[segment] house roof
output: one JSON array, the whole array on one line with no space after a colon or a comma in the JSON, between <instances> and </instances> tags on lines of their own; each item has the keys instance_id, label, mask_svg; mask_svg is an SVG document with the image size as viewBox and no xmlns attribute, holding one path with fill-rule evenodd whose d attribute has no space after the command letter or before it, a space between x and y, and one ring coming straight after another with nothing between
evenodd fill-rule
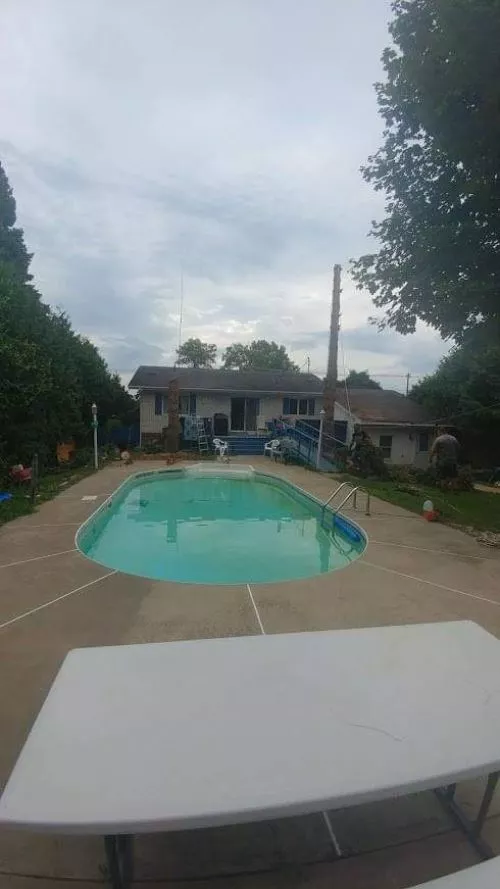
<instances>
[{"instance_id":1,"label":"house roof","mask_svg":"<svg viewBox=\"0 0 500 889\"><path fill-rule=\"evenodd\" d=\"M314 374L265 370L252 370L246 371L180 367L140 366L130 381L129 388L152 390L166 390L173 379L178 380L180 389L194 391L223 391L235 393L267 393L318 396L323 396L324 382ZM345 387L337 388L336 400L362 423L369 425L433 425L433 419L421 405L409 398L393 390L362 388L349 389L347 398Z\"/></svg>"},{"instance_id":2,"label":"house roof","mask_svg":"<svg viewBox=\"0 0 500 889\"><path fill-rule=\"evenodd\" d=\"M354 389L349 389L347 398L345 388L337 389L336 401L341 404L364 424L377 425L432 425L434 421L424 407L401 393L391 390L366 388Z\"/></svg>"},{"instance_id":3,"label":"house roof","mask_svg":"<svg viewBox=\"0 0 500 889\"><path fill-rule=\"evenodd\" d=\"M174 378L178 380L180 389L215 391L303 394L321 396L323 389L323 381L313 374L267 370L250 370L246 371L179 367L140 366L129 383L129 388L144 389L166 389Z\"/></svg>"}]
</instances>

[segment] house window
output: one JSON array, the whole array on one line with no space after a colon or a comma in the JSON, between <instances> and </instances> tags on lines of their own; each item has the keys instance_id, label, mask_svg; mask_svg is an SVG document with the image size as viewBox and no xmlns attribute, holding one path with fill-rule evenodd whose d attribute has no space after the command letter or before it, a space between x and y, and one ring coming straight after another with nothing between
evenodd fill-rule
<instances>
[{"instance_id":1,"label":"house window","mask_svg":"<svg viewBox=\"0 0 500 889\"><path fill-rule=\"evenodd\" d=\"M393 435L380 435L379 440L379 446L382 452L383 459L390 460L391 458Z\"/></svg>"},{"instance_id":2,"label":"house window","mask_svg":"<svg viewBox=\"0 0 500 889\"><path fill-rule=\"evenodd\" d=\"M303 398L299 399L290 397L284 397L283 402L283 415L314 416L315 412L315 398Z\"/></svg>"},{"instance_id":3,"label":"house window","mask_svg":"<svg viewBox=\"0 0 500 889\"><path fill-rule=\"evenodd\" d=\"M429 452L429 432L420 432L418 435L418 452L420 453Z\"/></svg>"},{"instance_id":4,"label":"house window","mask_svg":"<svg viewBox=\"0 0 500 889\"><path fill-rule=\"evenodd\" d=\"M162 415L163 411L163 398L162 394L157 393L156 395L155 393L155 415L157 416Z\"/></svg>"},{"instance_id":5,"label":"house window","mask_svg":"<svg viewBox=\"0 0 500 889\"><path fill-rule=\"evenodd\" d=\"M285 397L283 400L283 415L296 415L298 410L298 400L295 398Z\"/></svg>"},{"instance_id":6,"label":"house window","mask_svg":"<svg viewBox=\"0 0 500 889\"><path fill-rule=\"evenodd\" d=\"M190 393L188 394L184 394L179 397L179 410L180 414L185 415L196 415L196 393Z\"/></svg>"}]
</instances>

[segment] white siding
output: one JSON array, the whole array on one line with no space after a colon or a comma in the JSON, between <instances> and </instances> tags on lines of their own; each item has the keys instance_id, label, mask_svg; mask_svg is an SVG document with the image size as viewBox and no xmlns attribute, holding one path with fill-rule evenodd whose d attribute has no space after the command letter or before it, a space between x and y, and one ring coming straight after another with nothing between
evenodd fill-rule
<instances>
[{"instance_id":1,"label":"white siding","mask_svg":"<svg viewBox=\"0 0 500 889\"><path fill-rule=\"evenodd\" d=\"M419 429L414 429L410 430L387 426L388 427L377 427L365 426L367 432L376 446L380 446L380 435L392 435L392 447L391 458L387 462L393 465L415 465L421 468L425 468L428 463L428 452L418 452Z\"/></svg>"},{"instance_id":2,"label":"white siding","mask_svg":"<svg viewBox=\"0 0 500 889\"><path fill-rule=\"evenodd\" d=\"M162 429L167 426L168 418L166 411L161 415L155 415L155 392L142 392L140 400L140 415L141 433L161 433ZM231 394L197 393L197 403L196 412L199 417L207 417L213 419L214 414L218 413L227 414L230 423L231 407ZM270 395L258 396L259 406L257 422L257 430L266 430L266 421L283 416L283 395ZM336 403L335 410L335 421L348 421L347 442L351 440L353 427L356 418L352 417L342 405ZM319 395L315 400L315 416L299 418L307 421L320 419L320 412L323 406L323 398ZM166 409L166 393L164 392L163 405ZM292 422L298 417L292 417Z\"/></svg>"},{"instance_id":3,"label":"white siding","mask_svg":"<svg viewBox=\"0 0 500 889\"><path fill-rule=\"evenodd\" d=\"M162 429L167 425L167 414L155 416L155 393L151 392L142 392L140 399L140 419L141 433L161 433Z\"/></svg>"},{"instance_id":4,"label":"white siding","mask_svg":"<svg viewBox=\"0 0 500 889\"><path fill-rule=\"evenodd\" d=\"M230 421L230 412L231 402L230 395L216 394L207 394L197 393L196 414L200 417L213 419L214 413L224 413Z\"/></svg>"}]
</instances>

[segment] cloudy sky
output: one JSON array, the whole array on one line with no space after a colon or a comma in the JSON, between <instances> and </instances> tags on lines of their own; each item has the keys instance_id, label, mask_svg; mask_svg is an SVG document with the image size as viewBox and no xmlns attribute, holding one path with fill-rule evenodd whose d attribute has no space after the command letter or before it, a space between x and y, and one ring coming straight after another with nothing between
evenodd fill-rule
<instances>
[{"instance_id":1,"label":"cloudy sky","mask_svg":"<svg viewBox=\"0 0 500 889\"><path fill-rule=\"evenodd\" d=\"M381 130L372 83L381 77L380 55L388 40L389 1L380 0L142 0L3 0L0 39L0 156L12 184L28 246L36 254L31 268L45 300L68 311L76 329L90 337L100 348L111 366L127 380L139 363L173 363L178 342L181 269L184 281L183 339L195 335L224 347L232 342L268 337L286 345L295 360L322 374L326 365L332 267L336 261L343 266L341 368L368 369L386 385L401 388L407 370L416 376L433 369L447 348L433 332L422 328L412 338L379 332L367 322L373 310L368 294L357 292L347 274L349 259L372 248L366 236L372 219L382 214L382 201L362 179L358 168L381 143Z\"/></svg>"}]
</instances>

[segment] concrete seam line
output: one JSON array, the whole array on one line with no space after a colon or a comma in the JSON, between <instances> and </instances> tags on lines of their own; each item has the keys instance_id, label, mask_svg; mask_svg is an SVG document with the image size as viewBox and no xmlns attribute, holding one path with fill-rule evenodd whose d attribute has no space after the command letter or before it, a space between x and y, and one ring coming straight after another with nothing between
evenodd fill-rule
<instances>
[{"instance_id":1,"label":"concrete seam line","mask_svg":"<svg viewBox=\"0 0 500 889\"><path fill-rule=\"evenodd\" d=\"M61 601L92 586L109 577L118 573L116 569L104 575L58 597L19 615L1 624L0 625L0 630L5 628L44 609Z\"/></svg>"},{"instance_id":2,"label":"concrete seam line","mask_svg":"<svg viewBox=\"0 0 500 889\"><path fill-rule=\"evenodd\" d=\"M36 561L40 560L47 559L66 554L78 551L73 547L72 549L68 550L30 558L3 564L0 565L0 569L5 568L12 567Z\"/></svg>"},{"instance_id":3,"label":"concrete seam line","mask_svg":"<svg viewBox=\"0 0 500 889\"><path fill-rule=\"evenodd\" d=\"M490 558L486 555L482 556L478 556L450 551L428 548L402 544L388 541L375 540L370 537L370 543L383 546L389 546L408 549L414 551L459 557L481 561L487 561L496 562L496 559Z\"/></svg>"},{"instance_id":4,"label":"concrete seam line","mask_svg":"<svg viewBox=\"0 0 500 889\"><path fill-rule=\"evenodd\" d=\"M247 590L251 600L257 620L260 630L262 635L267 635L263 625L256 603L252 593L250 585L247 582Z\"/></svg>"},{"instance_id":5,"label":"concrete seam line","mask_svg":"<svg viewBox=\"0 0 500 889\"><path fill-rule=\"evenodd\" d=\"M332 827L330 818L328 812L324 811L322 814L331 842L333 846L338 857L341 858L342 856L342 851L340 845Z\"/></svg>"},{"instance_id":6,"label":"concrete seam line","mask_svg":"<svg viewBox=\"0 0 500 889\"><path fill-rule=\"evenodd\" d=\"M321 812L322 816L324 820L331 843L338 857L342 857L341 847L333 830L329 816L327 812ZM254 597L249 582L246 586L258 623L262 635L267 635Z\"/></svg>"},{"instance_id":7,"label":"concrete seam line","mask_svg":"<svg viewBox=\"0 0 500 889\"><path fill-rule=\"evenodd\" d=\"M481 595L467 592L446 586L439 583L403 573L396 570L392 569L369 562L361 558L357 560L357 564L363 565L393 574L397 576L431 586L466 597L485 602L496 606L500 606L500 601L495 601Z\"/></svg>"}]
</instances>

